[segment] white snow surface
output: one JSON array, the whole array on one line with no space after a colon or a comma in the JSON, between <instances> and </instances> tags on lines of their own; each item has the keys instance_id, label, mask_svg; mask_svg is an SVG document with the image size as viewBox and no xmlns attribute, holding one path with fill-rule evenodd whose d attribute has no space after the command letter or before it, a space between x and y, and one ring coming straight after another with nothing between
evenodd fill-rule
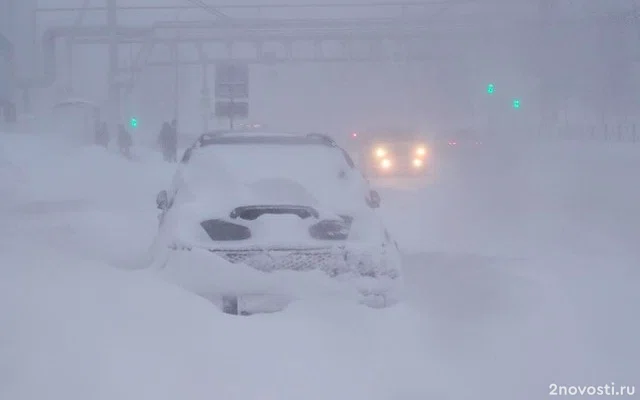
<instances>
[{"instance_id":1,"label":"white snow surface","mask_svg":"<svg viewBox=\"0 0 640 400\"><path fill-rule=\"evenodd\" d=\"M242 317L226 316L204 299L185 290L150 271L133 270L146 255L157 228L155 194L168 185L176 165L163 163L157 153L139 149L133 163L103 149L60 144L47 135L0 134L0 398L10 400L166 399L317 400L540 399L549 395L549 385L636 385L640 368L639 285L640 192L634 174L640 167L640 146L570 142L494 144L483 153L463 157L453 154L439 156L437 173L422 185L387 183L381 189L383 215L404 251L408 301L383 311L347 303L341 296L311 297L295 303L280 313Z\"/></svg>"}]
</instances>

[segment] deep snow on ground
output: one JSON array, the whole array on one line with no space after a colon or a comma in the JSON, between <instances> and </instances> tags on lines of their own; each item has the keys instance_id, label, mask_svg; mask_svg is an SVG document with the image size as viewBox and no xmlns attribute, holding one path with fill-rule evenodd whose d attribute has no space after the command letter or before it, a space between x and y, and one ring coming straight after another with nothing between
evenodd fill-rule
<instances>
[{"instance_id":1,"label":"deep snow on ground","mask_svg":"<svg viewBox=\"0 0 640 400\"><path fill-rule=\"evenodd\" d=\"M140 149L133 163L100 148L74 148L37 135L1 134L0 139L0 218L0 398L5 399L273 399L539 399L548 395L550 383L565 385L638 384L638 281L640 222L637 210L640 192L634 185L632 172L640 167L640 147L583 143L539 143L496 145L477 154L440 153L437 177L422 185L382 183L383 213L406 255L408 290L406 304L379 312L329 299L300 302L277 314L239 318L221 314L206 301L143 271L128 271L143 258L156 229L155 193L167 186L175 166L160 162L160 155Z\"/></svg>"},{"instance_id":2,"label":"deep snow on ground","mask_svg":"<svg viewBox=\"0 0 640 400\"><path fill-rule=\"evenodd\" d=\"M443 358L461 367L460 371L482 393L497 393L510 386L522 398L536 398L532 394L553 383L594 385L607 380L621 384L637 384L640 348L635 339L640 333L639 315L640 251L636 241L640 236L640 194L632 172L640 167L640 146L571 142L498 143L477 153L447 152L429 185L419 185L414 189L382 189L389 207L385 209L385 217L410 256L408 278L416 290L411 292L412 302L428 309L432 346L440 342L459 349L443 351Z\"/></svg>"},{"instance_id":3,"label":"deep snow on ground","mask_svg":"<svg viewBox=\"0 0 640 400\"><path fill-rule=\"evenodd\" d=\"M420 346L416 331L406 322L412 319L412 312L406 309L390 310L381 313L343 305L309 304L295 306L281 314L239 318L217 313L207 301L144 275L121 272L99 263L60 254L59 250L41 245L37 254L13 244L3 255L3 262L20 268L3 269L0 294L3 306L2 319L0 371L0 396L4 399L184 399L270 399L323 398L350 399L424 398L424 389L418 386L420 374L427 372L435 379L439 372L428 367L426 354Z\"/></svg>"}]
</instances>

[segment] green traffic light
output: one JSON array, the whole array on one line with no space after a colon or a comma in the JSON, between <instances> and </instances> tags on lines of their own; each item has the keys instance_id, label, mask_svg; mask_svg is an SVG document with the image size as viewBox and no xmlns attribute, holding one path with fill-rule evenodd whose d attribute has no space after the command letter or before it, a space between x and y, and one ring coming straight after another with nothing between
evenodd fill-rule
<instances>
[{"instance_id":1,"label":"green traffic light","mask_svg":"<svg viewBox=\"0 0 640 400\"><path fill-rule=\"evenodd\" d=\"M137 128L138 122L136 118L135 118L131 118L130 121L130 126L135 128L136 126Z\"/></svg>"},{"instance_id":2,"label":"green traffic light","mask_svg":"<svg viewBox=\"0 0 640 400\"><path fill-rule=\"evenodd\" d=\"M495 90L495 88L494 84L489 84L487 87L487 93L489 94L493 94Z\"/></svg>"},{"instance_id":3,"label":"green traffic light","mask_svg":"<svg viewBox=\"0 0 640 400\"><path fill-rule=\"evenodd\" d=\"M513 101L513 108L517 108L516 109L520 108L520 100L516 99L514 100Z\"/></svg>"}]
</instances>

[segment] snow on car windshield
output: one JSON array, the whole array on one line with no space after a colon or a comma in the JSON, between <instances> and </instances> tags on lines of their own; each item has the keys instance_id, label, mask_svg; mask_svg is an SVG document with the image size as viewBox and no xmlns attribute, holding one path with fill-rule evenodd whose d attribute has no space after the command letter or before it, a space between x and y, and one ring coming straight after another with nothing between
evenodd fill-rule
<instances>
[{"instance_id":1,"label":"snow on car windshield","mask_svg":"<svg viewBox=\"0 0 640 400\"><path fill-rule=\"evenodd\" d=\"M222 184L226 187L241 185L254 189L268 186L277 182L287 182L291 184L283 191L305 191L314 199L314 203L327 204L363 203L363 183L358 173L350 168L340 150L335 148L316 144L257 144L235 143L233 144L219 144L198 148L193 154L187 166L189 180L193 183L211 182L216 185ZM299 200L304 196L288 193ZM279 198L283 199L287 196L282 193ZM268 198L274 199L273 195Z\"/></svg>"}]
</instances>

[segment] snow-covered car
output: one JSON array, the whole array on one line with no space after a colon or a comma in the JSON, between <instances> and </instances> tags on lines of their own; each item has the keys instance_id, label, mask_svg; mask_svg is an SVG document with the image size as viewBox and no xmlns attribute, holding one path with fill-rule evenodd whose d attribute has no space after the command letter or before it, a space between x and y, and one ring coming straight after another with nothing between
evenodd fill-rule
<instances>
[{"instance_id":1,"label":"snow-covered car","mask_svg":"<svg viewBox=\"0 0 640 400\"><path fill-rule=\"evenodd\" d=\"M397 244L390 235L376 211L380 204L380 197L356 167L348 154L328 136L321 134L292 134L245 132L232 131L202 135L184 154L169 190L159 192L156 204L161 211L159 231L153 247L153 265L160 269L181 270L190 262L183 254L198 252L197 262L207 264L202 268L210 270L225 269L227 273L245 274L247 269L252 270L252 280L258 270L261 279L272 282L273 276L315 274L348 288L354 299L372 307L385 307L397 303L402 286L401 259ZM198 293L219 303L225 313L249 313L282 310L281 304L271 307L263 302L257 311L241 301L246 297L284 295L286 305L294 298L260 285L247 289L233 283L213 289L200 282ZM225 260L223 266L215 260Z\"/></svg>"}]
</instances>

